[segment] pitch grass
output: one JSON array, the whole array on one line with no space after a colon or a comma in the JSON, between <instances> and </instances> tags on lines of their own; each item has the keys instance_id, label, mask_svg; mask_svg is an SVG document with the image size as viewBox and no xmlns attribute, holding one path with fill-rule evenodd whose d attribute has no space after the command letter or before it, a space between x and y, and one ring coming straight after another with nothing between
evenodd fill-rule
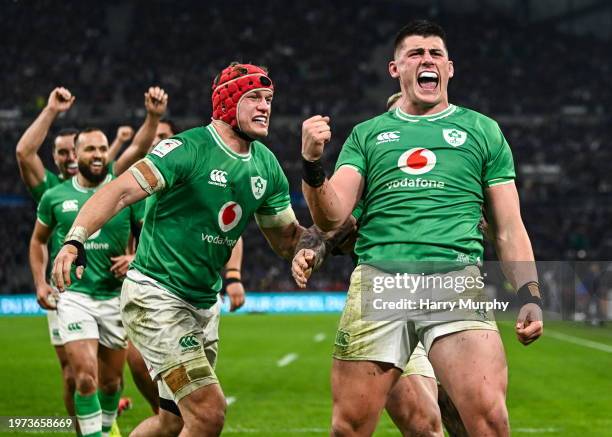
<instances>
[{"instance_id":1,"label":"pitch grass","mask_svg":"<svg viewBox=\"0 0 612 437\"><path fill-rule=\"evenodd\" d=\"M222 318L220 356L217 370L226 396L236 398L228 409L224 435L295 436L322 436L327 434L331 407L329 387L330 354L338 315L231 315ZM612 353L596 350L549 337L545 337L529 347L523 347L515 340L511 324L502 324L501 328L509 363L509 383L508 404L513 435L541 434L571 436L612 436ZM0 318L1 377L0 382L0 415L64 415L59 368L52 348L49 344L45 319L37 317ZM612 346L612 329L591 327L570 323L552 322L547 324L546 329ZM125 394L133 399L135 406L118 420L124 437L141 420L149 414L148 406L136 390L127 369ZM400 435L385 414L378 427L375 436ZM290 353L298 354L297 359L284 367L279 367L276 362Z\"/></svg>"}]
</instances>

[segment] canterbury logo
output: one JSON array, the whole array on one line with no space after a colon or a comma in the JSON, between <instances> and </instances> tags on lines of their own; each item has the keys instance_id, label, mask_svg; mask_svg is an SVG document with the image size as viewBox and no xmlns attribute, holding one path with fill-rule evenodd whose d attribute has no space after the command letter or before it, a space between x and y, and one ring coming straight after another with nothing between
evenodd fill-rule
<instances>
[{"instance_id":1,"label":"canterbury logo","mask_svg":"<svg viewBox=\"0 0 612 437\"><path fill-rule=\"evenodd\" d=\"M227 172L222 170L214 169L210 172L210 179L209 183L211 184L225 187L227 183Z\"/></svg>"},{"instance_id":2,"label":"canterbury logo","mask_svg":"<svg viewBox=\"0 0 612 437\"><path fill-rule=\"evenodd\" d=\"M377 136L377 140L378 140L376 144L384 143L386 142L399 141L400 137L399 135L399 131L392 131L390 132L384 132L380 134Z\"/></svg>"},{"instance_id":3,"label":"canterbury logo","mask_svg":"<svg viewBox=\"0 0 612 437\"><path fill-rule=\"evenodd\" d=\"M198 347L200 344L195 336L196 335L188 335L181 337L179 341L180 346L186 349L189 348Z\"/></svg>"},{"instance_id":4,"label":"canterbury logo","mask_svg":"<svg viewBox=\"0 0 612 437\"><path fill-rule=\"evenodd\" d=\"M78 331L82 330L81 323L79 322L72 322L74 323L69 323L68 326L67 325L69 331Z\"/></svg>"}]
</instances>

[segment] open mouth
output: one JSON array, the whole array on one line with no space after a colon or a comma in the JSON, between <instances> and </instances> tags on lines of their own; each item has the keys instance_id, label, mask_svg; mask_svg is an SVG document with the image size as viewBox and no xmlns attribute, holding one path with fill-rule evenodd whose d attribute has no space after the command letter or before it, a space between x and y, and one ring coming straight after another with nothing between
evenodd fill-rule
<instances>
[{"instance_id":1,"label":"open mouth","mask_svg":"<svg viewBox=\"0 0 612 437\"><path fill-rule=\"evenodd\" d=\"M68 163L66 167L69 173L73 174L77 172L78 170L78 166L77 162L70 162L72 163Z\"/></svg>"},{"instance_id":2,"label":"open mouth","mask_svg":"<svg viewBox=\"0 0 612 437\"><path fill-rule=\"evenodd\" d=\"M267 117L263 116L257 116L252 118L252 121L256 124L263 126L267 126Z\"/></svg>"},{"instance_id":3,"label":"open mouth","mask_svg":"<svg viewBox=\"0 0 612 437\"><path fill-rule=\"evenodd\" d=\"M101 169L103 166L103 162L100 160L96 160L91 163L91 167L94 169Z\"/></svg>"},{"instance_id":4,"label":"open mouth","mask_svg":"<svg viewBox=\"0 0 612 437\"><path fill-rule=\"evenodd\" d=\"M417 81L420 87L426 90L435 90L438 85L439 81L439 77L437 72L431 71L423 71L417 76Z\"/></svg>"}]
</instances>

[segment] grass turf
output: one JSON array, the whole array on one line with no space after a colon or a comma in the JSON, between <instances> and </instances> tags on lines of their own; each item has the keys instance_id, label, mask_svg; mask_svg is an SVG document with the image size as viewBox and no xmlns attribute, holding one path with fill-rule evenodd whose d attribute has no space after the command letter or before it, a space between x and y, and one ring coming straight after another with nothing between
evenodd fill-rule
<instances>
[{"instance_id":1,"label":"grass turf","mask_svg":"<svg viewBox=\"0 0 612 437\"><path fill-rule=\"evenodd\" d=\"M231 315L222 318L220 353L217 372L226 396L235 399L228 409L224 435L299 436L322 436L327 434L331 407L329 382L330 356L338 315ZM583 435L594 436L612 435L612 353L590 348L547 335L530 346L525 348L515 340L511 324L503 323L501 329L509 364L508 405L513 435L531 435L535 433L569 436ZM49 344L45 318L36 317L0 317L1 380L0 385L0 416L64 415L59 367L53 349ZM545 330L612 346L612 329L591 327L567 322L548 322ZM151 411L136 389L127 370L124 395L133 398L134 407L118 420L124 436ZM400 435L389 419L384 415L375 435ZM297 354L297 359L282 368L276 363L290 353Z\"/></svg>"}]
</instances>

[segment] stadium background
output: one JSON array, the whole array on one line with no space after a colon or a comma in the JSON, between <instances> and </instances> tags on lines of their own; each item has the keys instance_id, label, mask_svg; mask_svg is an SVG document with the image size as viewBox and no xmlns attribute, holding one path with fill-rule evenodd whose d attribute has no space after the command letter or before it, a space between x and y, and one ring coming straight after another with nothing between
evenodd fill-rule
<instances>
[{"instance_id":1,"label":"stadium background","mask_svg":"<svg viewBox=\"0 0 612 437\"><path fill-rule=\"evenodd\" d=\"M210 83L215 74L233 59L267 65L276 87L269 144L289 177L294 207L302 224L312 223L300 192L300 123L315 112L331 115L333 135L325 156L330 169L352 125L383 111L386 98L398 88L385 72L395 32L411 18L428 17L444 25L456 73L450 85L451 101L496 118L513 149L524 218L538 260L582 262L586 272L594 262L612 259L612 175L610 171L612 90L608 80L612 71L612 3L590 0L350 1L262 2L138 1L1 1L0 124L2 158L0 165L0 296L34 292L26 254L36 209L19 178L15 156L16 141L43 106L51 89L62 84L78 97L75 106L56 122L40 154L51 170L51 137L62 127L102 126L111 138L119 124L139 125L143 117L142 92L153 83L165 87L170 97L168 116L184 129L204 123L210 118ZM319 435L328 420L328 359L336 315L324 316L278 316L230 317L224 323L220 374L222 382L239 394L229 432L262 430L261 435L303 435ZM548 338L525 350L519 349L506 326L504 333L511 368L509 406L513 426L566 435L612 435L612 386L610 382L612 331L559 321L556 340ZM0 414L47 414L44 405L53 404L53 414L62 414L57 371L42 319L1 318L3 374L36 375L49 400L32 405L11 382L0 391ZM253 223L245 235L244 281L249 294L295 291L288 266L273 254ZM352 268L349 259L335 258L309 284L310 291L343 291ZM576 281L563 291L565 306L559 315L566 320L588 317L590 280ZM303 339L302 372L283 372L276 364L293 342L298 349ZM559 360L569 360L580 376L575 391L551 390L551 386L569 378ZM294 414L301 406L307 419L279 423L279 415ZM536 402L528 408L512 395L527 392ZM264 375L243 378L262 359ZM22 353L40 354L40 361L15 359ZM547 370L535 370L523 363L528 359ZM387 419L381 426L382 435L393 430ZM270 342L257 341L255 335L270 335ZM524 371L539 380L521 380ZM582 340L605 346L589 348ZM312 392L310 378L321 385ZM328 340L313 342L318 333ZM134 411L144 417L147 408Z\"/></svg>"}]
</instances>

